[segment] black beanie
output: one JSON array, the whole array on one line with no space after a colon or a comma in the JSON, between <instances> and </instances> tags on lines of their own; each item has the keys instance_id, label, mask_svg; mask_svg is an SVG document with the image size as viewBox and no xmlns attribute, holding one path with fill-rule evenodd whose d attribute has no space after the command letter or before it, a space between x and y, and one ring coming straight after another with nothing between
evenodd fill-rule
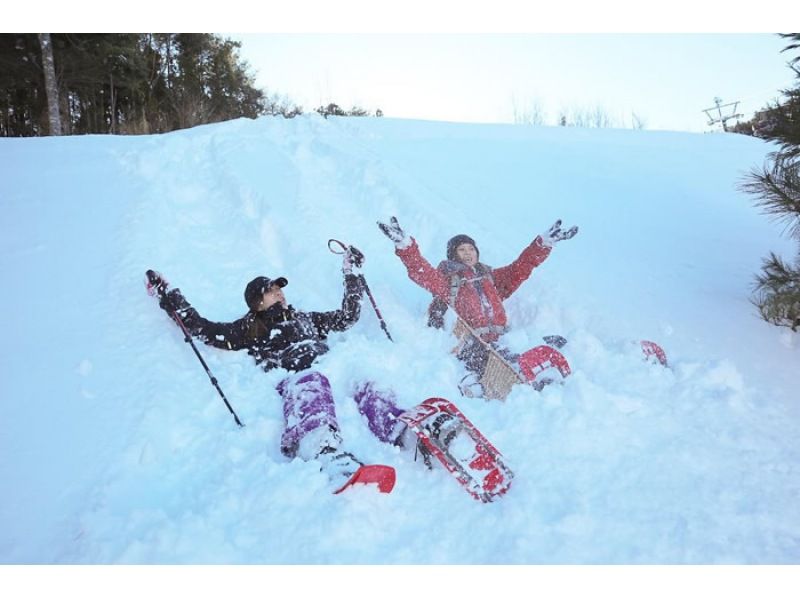
<instances>
[{"instance_id":1,"label":"black beanie","mask_svg":"<svg viewBox=\"0 0 800 598\"><path fill-rule=\"evenodd\" d=\"M285 287L288 283L287 279L283 277L278 278L273 280L263 276L259 276L252 280L247 286L244 292L244 299L251 311L254 309L262 299L264 292L274 285L281 287Z\"/></svg>"},{"instance_id":2,"label":"black beanie","mask_svg":"<svg viewBox=\"0 0 800 598\"><path fill-rule=\"evenodd\" d=\"M459 246L465 243L471 244L475 248L479 259L480 252L474 240L470 237L464 234L459 234L450 239L447 244L447 260L458 260L456 251Z\"/></svg>"}]
</instances>

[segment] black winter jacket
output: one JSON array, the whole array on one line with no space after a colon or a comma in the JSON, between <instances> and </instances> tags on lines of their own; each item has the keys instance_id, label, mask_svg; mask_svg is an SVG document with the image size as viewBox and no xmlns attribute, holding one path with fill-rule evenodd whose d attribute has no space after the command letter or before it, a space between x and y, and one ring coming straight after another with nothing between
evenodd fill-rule
<instances>
[{"instance_id":1,"label":"black winter jacket","mask_svg":"<svg viewBox=\"0 0 800 598\"><path fill-rule=\"evenodd\" d=\"M186 300L178 289L171 290L162 302L162 307L172 306L190 333L209 345L222 349L235 350L246 349L266 371L278 367L291 371L299 371L309 368L317 357L327 352L329 348L325 341L329 332L346 330L359 319L363 288L357 275L347 274L344 280L345 291L341 309L327 312L305 312L297 310L291 306L284 308L279 302L262 312L249 312L238 320L228 323L212 322L202 317Z\"/></svg>"}]
</instances>

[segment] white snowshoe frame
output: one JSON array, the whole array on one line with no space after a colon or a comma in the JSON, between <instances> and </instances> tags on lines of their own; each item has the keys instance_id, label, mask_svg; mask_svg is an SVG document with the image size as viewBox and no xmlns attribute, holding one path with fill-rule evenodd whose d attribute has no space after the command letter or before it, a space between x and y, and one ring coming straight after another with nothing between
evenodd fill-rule
<instances>
[{"instance_id":1,"label":"white snowshoe frame","mask_svg":"<svg viewBox=\"0 0 800 598\"><path fill-rule=\"evenodd\" d=\"M505 463L501 454L465 416L448 400L441 398L431 398L404 413L400 417L418 437L424 448L439 460L445 468L465 489L474 498L485 503L493 501L507 492L514 475ZM467 459L461 459L451 453L451 446L460 434L466 434L475 446L474 451Z\"/></svg>"}]
</instances>

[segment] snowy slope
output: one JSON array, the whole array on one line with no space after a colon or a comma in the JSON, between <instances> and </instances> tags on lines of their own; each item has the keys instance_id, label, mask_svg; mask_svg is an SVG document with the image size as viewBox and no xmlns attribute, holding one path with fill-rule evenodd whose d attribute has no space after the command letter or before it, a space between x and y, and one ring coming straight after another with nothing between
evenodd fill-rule
<instances>
[{"instance_id":1,"label":"snowy slope","mask_svg":"<svg viewBox=\"0 0 800 598\"><path fill-rule=\"evenodd\" d=\"M797 563L800 559L799 371L797 337L761 322L748 301L751 278L770 249L791 257L793 247L736 187L743 173L762 162L770 147L744 136L504 126L308 116L296 119L242 120L159 136L0 140L3 176L0 262L7 287L0 300L4 319L0 373L0 479L0 563ZM200 348L246 428L237 428L177 329L144 291L142 274L151 267L162 271L207 318L229 321L244 314L243 287L256 274L288 277L287 297L298 309L335 309L341 299L340 261L325 248L331 236L355 244L368 255L364 271L396 342L386 340L367 302L356 327L331 339L332 350L317 365L331 380L347 447L366 460L395 466L399 482L390 496L359 488L333 497L314 463L288 462L278 451L283 416L275 387L283 374L258 370L247 355ZM575 372L565 385L536 392L518 386L505 403L460 398L456 386L464 371L449 353L453 338L424 326L428 294L411 283L375 221L395 214L434 264L442 258L447 239L462 231L477 239L483 262L501 267L557 218L580 226L580 235L561 245L506 304L514 328L506 341L522 351L553 332L571 339L565 350ZM348 396L353 383L379 379L407 407L435 394L453 399L506 456L517 475L510 494L492 505L477 504L443 471L428 472L407 453L374 440ZM671 370L644 362L631 340L657 340L668 352Z\"/></svg>"}]
</instances>

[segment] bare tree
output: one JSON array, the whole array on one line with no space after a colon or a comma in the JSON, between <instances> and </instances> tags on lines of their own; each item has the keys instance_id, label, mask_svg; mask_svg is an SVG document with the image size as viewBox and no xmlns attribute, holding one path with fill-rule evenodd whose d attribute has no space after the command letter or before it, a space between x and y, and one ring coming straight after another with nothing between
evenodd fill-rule
<instances>
[{"instance_id":1,"label":"bare tree","mask_svg":"<svg viewBox=\"0 0 800 598\"><path fill-rule=\"evenodd\" d=\"M609 114L607 110L601 105L597 104L594 108L580 107L562 107L558 113L558 125L563 126L586 128L622 128L626 126L625 117L615 117ZM635 112L632 112L631 121L631 128L638 129L644 129L646 125L646 121Z\"/></svg>"},{"instance_id":2,"label":"bare tree","mask_svg":"<svg viewBox=\"0 0 800 598\"><path fill-rule=\"evenodd\" d=\"M515 124L523 124L535 126L544 126L546 123L546 116L541 102L538 98L525 102L521 105L518 104L516 97L512 97L513 120Z\"/></svg>"},{"instance_id":3,"label":"bare tree","mask_svg":"<svg viewBox=\"0 0 800 598\"><path fill-rule=\"evenodd\" d=\"M631 111L631 128L637 130L642 130L646 128L646 120L634 111Z\"/></svg>"},{"instance_id":4,"label":"bare tree","mask_svg":"<svg viewBox=\"0 0 800 598\"><path fill-rule=\"evenodd\" d=\"M48 117L50 134L57 136L62 134L62 130L59 106L60 106L59 93L52 48L52 43L50 33L39 33L39 38L42 54L42 61L44 73L45 86L48 105Z\"/></svg>"},{"instance_id":5,"label":"bare tree","mask_svg":"<svg viewBox=\"0 0 800 598\"><path fill-rule=\"evenodd\" d=\"M570 117L571 125L580 128L589 128L591 125L591 115L590 111L583 108L573 108L568 112L572 115Z\"/></svg>"},{"instance_id":6,"label":"bare tree","mask_svg":"<svg viewBox=\"0 0 800 598\"><path fill-rule=\"evenodd\" d=\"M593 128L609 128L615 126L611 118L603 107L598 104L588 113L588 121Z\"/></svg>"},{"instance_id":7,"label":"bare tree","mask_svg":"<svg viewBox=\"0 0 800 598\"><path fill-rule=\"evenodd\" d=\"M575 107L569 107L565 108L562 108L559 113L559 118L561 126L584 128L589 128L591 125L591 115L590 111L583 108Z\"/></svg>"}]
</instances>

